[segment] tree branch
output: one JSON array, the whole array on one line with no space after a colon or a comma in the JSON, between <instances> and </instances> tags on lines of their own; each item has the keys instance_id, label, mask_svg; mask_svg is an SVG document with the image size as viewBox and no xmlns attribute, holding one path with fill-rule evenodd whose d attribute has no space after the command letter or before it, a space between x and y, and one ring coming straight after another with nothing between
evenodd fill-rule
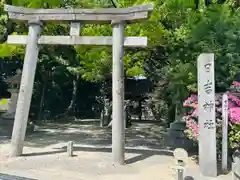
<instances>
[{"instance_id":1,"label":"tree branch","mask_svg":"<svg viewBox=\"0 0 240 180\"><path fill-rule=\"evenodd\" d=\"M113 1L115 0L110 0L112 4L115 8L117 8L117 4Z\"/></svg>"}]
</instances>

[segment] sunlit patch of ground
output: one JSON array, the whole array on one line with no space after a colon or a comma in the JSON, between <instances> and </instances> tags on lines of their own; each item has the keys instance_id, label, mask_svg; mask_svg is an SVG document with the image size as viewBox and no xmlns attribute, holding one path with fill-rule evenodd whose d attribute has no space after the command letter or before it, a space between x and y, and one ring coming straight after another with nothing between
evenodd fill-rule
<instances>
[{"instance_id":1,"label":"sunlit patch of ground","mask_svg":"<svg viewBox=\"0 0 240 180\"><path fill-rule=\"evenodd\" d=\"M44 180L59 180L64 179L79 180L83 179L100 180L158 180L172 180L176 179L176 172L173 168L174 164L174 159L171 151L164 146L163 139L164 128L158 125L148 124L136 124L132 127L126 130L126 165L117 167L112 165L111 150L111 128L100 128L97 123L83 125L74 123L76 124L50 124L39 127L38 131L32 135L27 137L24 150L25 156L17 158L8 158L10 146L6 137L0 146L0 169L2 173L35 179ZM198 177L198 169L196 164L189 159L187 163L187 175L196 177L195 180L204 180ZM66 151L66 146L68 141L74 141L74 157L68 157ZM218 177L218 178L228 180L229 176Z\"/></svg>"}]
</instances>

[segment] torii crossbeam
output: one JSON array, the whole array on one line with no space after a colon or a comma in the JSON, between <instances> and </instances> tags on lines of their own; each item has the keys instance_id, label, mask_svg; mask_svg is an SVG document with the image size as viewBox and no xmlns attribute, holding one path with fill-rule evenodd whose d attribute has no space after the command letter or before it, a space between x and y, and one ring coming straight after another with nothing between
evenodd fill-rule
<instances>
[{"instance_id":1,"label":"torii crossbeam","mask_svg":"<svg viewBox=\"0 0 240 180\"><path fill-rule=\"evenodd\" d=\"M11 143L12 147L11 152L11 156L18 156L22 155L28 117L32 94L34 80L38 56L39 50L39 44L76 45L112 45L112 54L113 58L112 73L112 93L113 107L112 140L112 147L113 163L123 165L124 163L125 139L124 114L124 65L123 61L124 53L123 46L132 46L143 47L147 46L147 37L124 37L124 25L127 23L133 23L142 20L148 19L153 8L153 4L149 4L124 8L113 8L91 9L32 9L7 5L5 5L5 11L7 11L10 19L18 21L28 21L29 25L29 31L27 36L21 35L9 35L7 41L8 44L26 44L26 50L21 82L15 117ZM99 23L111 23L113 29L112 36L79 36L81 27L85 23L90 23L94 24ZM41 36L43 21L60 23L71 23L70 36Z\"/></svg>"}]
</instances>

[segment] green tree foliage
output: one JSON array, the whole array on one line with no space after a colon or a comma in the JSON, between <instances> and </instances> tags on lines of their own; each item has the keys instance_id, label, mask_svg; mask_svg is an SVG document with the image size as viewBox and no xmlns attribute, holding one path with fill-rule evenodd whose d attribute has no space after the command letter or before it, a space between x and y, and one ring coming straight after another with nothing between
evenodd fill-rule
<instances>
[{"instance_id":1,"label":"green tree foliage","mask_svg":"<svg viewBox=\"0 0 240 180\"><path fill-rule=\"evenodd\" d=\"M162 37L166 41L161 41L155 49L152 49L152 56L146 64L146 69L150 76L155 80L158 87L155 92L157 99L161 98L173 102L169 104L178 104L181 106L183 99L191 92L197 92L197 70L196 63L197 57L200 53L207 52L215 53L216 59L216 65L215 69L216 75L216 91L225 91L232 81L234 76L240 69L238 44L239 44L237 27L239 22L239 11L232 8L231 4L213 4L207 7L201 5L197 11L193 4L176 1L165 1L165 14L169 14L163 21L167 22Z\"/></svg>"},{"instance_id":2,"label":"green tree foliage","mask_svg":"<svg viewBox=\"0 0 240 180\"><path fill-rule=\"evenodd\" d=\"M196 0L189 1L183 0L99 0L54 0L50 1L38 0L13 0L11 4L33 8L53 8L57 7L66 8L72 7L77 8L89 8L110 7L114 8L114 4L118 7L126 7L130 6L150 3L154 3L154 10L149 20L145 22L128 25L127 23L125 30L125 36L148 36L148 48L126 48L124 60L126 73L129 76L144 74L148 76L154 83L156 88L152 97L156 100L168 105L169 110L176 105L181 106L183 99L185 99L189 92L196 91L197 75L196 59L199 54L203 52L213 52L216 56L216 87L218 91L224 91L240 68L239 57L239 38L238 27L240 22L239 17L240 11L227 2L217 3L213 3L207 6L203 2L199 1L199 6ZM111 47L77 46L72 47L68 46L41 46L38 69L38 74L50 73L52 82L51 86L59 89L64 82L54 82L54 76L61 73L68 78L71 85L80 77L85 80L93 82L101 82L111 76ZM85 24L81 31L81 35L98 36L111 36L112 32L111 25L97 25ZM42 34L55 35L67 35L69 32L69 24L64 24L49 23L45 26ZM16 46L0 44L0 56L10 57L13 56L23 59L24 51L23 46ZM0 9L0 30L1 36L6 31L7 22L10 22L3 10L3 0L1 0ZM27 34L27 28L26 24L18 24L12 23L14 27L14 33ZM43 79L48 76L44 76L39 79L38 85L36 91L40 95Z\"/></svg>"}]
</instances>

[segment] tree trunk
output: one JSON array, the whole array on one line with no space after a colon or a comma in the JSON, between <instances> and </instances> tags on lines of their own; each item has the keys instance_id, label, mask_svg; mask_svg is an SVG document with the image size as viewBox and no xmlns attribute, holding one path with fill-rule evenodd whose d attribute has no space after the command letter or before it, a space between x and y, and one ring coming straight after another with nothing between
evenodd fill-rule
<instances>
[{"instance_id":1,"label":"tree trunk","mask_svg":"<svg viewBox=\"0 0 240 180\"><path fill-rule=\"evenodd\" d=\"M108 90L106 81L103 81L101 85L100 91L101 95L101 100L102 108L100 122L100 126L103 127L108 125L109 124L108 120L108 116L109 110L108 111L111 102L110 101L107 96L108 92L107 92Z\"/></svg>"},{"instance_id":2,"label":"tree trunk","mask_svg":"<svg viewBox=\"0 0 240 180\"><path fill-rule=\"evenodd\" d=\"M73 85L72 98L70 103L67 109L67 112L69 112L73 110L74 110L76 103L77 91L78 87L79 75L77 75L77 78L73 80Z\"/></svg>"},{"instance_id":3,"label":"tree trunk","mask_svg":"<svg viewBox=\"0 0 240 180\"><path fill-rule=\"evenodd\" d=\"M72 113L75 109L76 103L77 94L79 79L79 75L77 75L76 79L73 80L73 86L72 97L70 103L68 107L65 111L65 112L59 115L58 115L54 118L55 120L60 119L67 116Z\"/></svg>"},{"instance_id":4,"label":"tree trunk","mask_svg":"<svg viewBox=\"0 0 240 180\"><path fill-rule=\"evenodd\" d=\"M42 90L40 103L39 107L38 118L39 122L41 120L42 114L44 103L45 95L47 84L47 78L44 78L44 82Z\"/></svg>"}]
</instances>

